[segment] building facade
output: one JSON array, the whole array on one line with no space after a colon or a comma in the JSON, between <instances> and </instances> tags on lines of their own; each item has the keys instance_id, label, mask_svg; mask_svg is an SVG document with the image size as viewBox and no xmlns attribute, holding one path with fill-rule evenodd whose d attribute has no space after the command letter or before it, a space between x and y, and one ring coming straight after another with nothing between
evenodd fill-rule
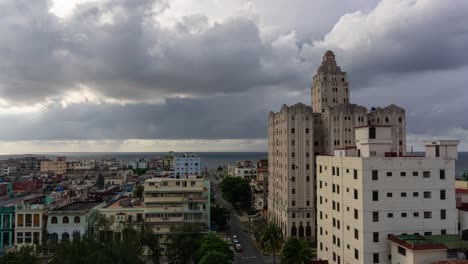
<instances>
[{"instance_id":1,"label":"building facade","mask_svg":"<svg viewBox=\"0 0 468 264\"><path fill-rule=\"evenodd\" d=\"M373 108L369 110L365 107L350 103L350 85L346 73L338 66L332 51L328 51L324 54L321 64L313 78L311 92L311 107L300 103L292 106L283 105L279 113L270 112L268 121L269 169L268 219L281 227L284 236L314 236L316 213L316 175L315 156L320 155L333 155L336 149L355 148L355 130L360 127L371 125L384 125L390 127L393 133L391 138L392 146L391 151L402 157L406 154L406 140L405 111L394 105L382 108Z\"/></svg>"},{"instance_id":2,"label":"building facade","mask_svg":"<svg viewBox=\"0 0 468 264\"><path fill-rule=\"evenodd\" d=\"M0 255L3 255L7 249L12 247L14 244L14 227L15 211L15 207L13 206L2 206L0 209Z\"/></svg>"},{"instance_id":3,"label":"building facade","mask_svg":"<svg viewBox=\"0 0 468 264\"><path fill-rule=\"evenodd\" d=\"M47 208L45 204L17 204L15 207L15 246L20 247L26 245L34 246L42 244L46 238L45 234L46 232Z\"/></svg>"},{"instance_id":4,"label":"building facade","mask_svg":"<svg viewBox=\"0 0 468 264\"><path fill-rule=\"evenodd\" d=\"M56 174L65 174L67 170L67 162L63 160L61 161L49 161L43 160L45 161L41 161L41 167L40 171L43 172L53 172Z\"/></svg>"},{"instance_id":5,"label":"building facade","mask_svg":"<svg viewBox=\"0 0 468 264\"><path fill-rule=\"evenodd\" d=\"M202 179L182 179L160 178L154 178L144 181L144 219L146 223L150 224L155 232L160 238L164 238L175 227L182 224L187 223L199 224L202 230L209 230L210 224L210 182Z\"/></svg>"},{"instance_id":6,"label":"building facade","mask_svg":"<svg viewBox=\"0 0 468 264\"><path fill-rule=\"evenodd\" d=\"M198 176L201 176L201 160L199 156L193 153L186 153L180 156L176 156L174 159L174 173L176 177Z\"/></svg>"},{"instance_id":7,"label":"building facade","mask_svg":"<svg viewBox=\"0 0 468 264\"><path fill-rule=\"evenodd\" d=\"M392 126L367 126L356 129L356 148L350 149L336 150L334 156L317 156L317 163L317 211L317 226L318 258L336 263L352 264L365 263L397 263L391 261L393 257L387 239L388 235L436 235L457 234L457 211L455 201L455 160L457 156L457 141L442 141L426 142L426 156L398 156L393 147Z\"/></svg>"},{"instance_id":8,"label":"building facade","mask_svg":"<svg viewBox=\"0 0 468 264\"><path fill-rule=\"evenodd\" d=\"M290 107L284 105L279 113L274 113L270 112L269 118L268 137L269 150L268 157L269 164L268 203L268 217L269 221L277 224L281 229L285 236L295 236L311 238L314 237L315 210L314 201L315 197L314 168L313 133L314 115L311 107L300 103Z\"/></svg>"}]
</instances>

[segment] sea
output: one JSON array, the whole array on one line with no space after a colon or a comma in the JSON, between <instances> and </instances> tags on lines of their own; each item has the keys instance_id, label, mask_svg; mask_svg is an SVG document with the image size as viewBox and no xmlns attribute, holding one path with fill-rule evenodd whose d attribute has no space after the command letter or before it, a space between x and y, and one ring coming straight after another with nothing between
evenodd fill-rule
<instances>
[{"instance_id":1,"label":"sea","mask_svg":"<svg viewBox=\"0 0 468 264\"><path fill-rule=\"evenodd\" d=\"M65 156L69 161L78 160L94 160L109 159L113 158L125 161L135 160L139 158L145 158L147 159L159 157L164 157L168 152L55 152L53 153L38 153L22 155L0 155L0 160L12 158L17 158L25 156L44 156L51 159L55 159L56 157ZM255 162L261 159L267 159L269 153L265 152L195 152L201 157L202 167L212 169L229 164L232 164L239 160L247 160ZM458 176L462 175L464 171L468 171L468 152L459 152L459 156L456 162L456 175ZM183 153L174 152L175 156ZM423 155L423 153L414 153L417 155Z\"/></svg>"}]
</instances>

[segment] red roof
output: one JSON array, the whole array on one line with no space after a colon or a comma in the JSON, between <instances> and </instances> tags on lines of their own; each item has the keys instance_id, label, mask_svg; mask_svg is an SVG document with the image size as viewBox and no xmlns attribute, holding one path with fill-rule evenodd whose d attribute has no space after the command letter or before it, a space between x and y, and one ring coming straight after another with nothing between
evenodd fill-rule
<instances>
[{"instance_id":1,"label":"red roof","mask_svg":"<svg viewBox=\"0 0 468 264\"><path fill-rule=\"evenodd\" d=\"M412 250L432 250L443 249L447 249L446 245L434 243L420 244L416 244L410 243L400 239L396 236L392 235L389 235L388 240L389 240L407 249Z\"/></svg>"}]
</instances>

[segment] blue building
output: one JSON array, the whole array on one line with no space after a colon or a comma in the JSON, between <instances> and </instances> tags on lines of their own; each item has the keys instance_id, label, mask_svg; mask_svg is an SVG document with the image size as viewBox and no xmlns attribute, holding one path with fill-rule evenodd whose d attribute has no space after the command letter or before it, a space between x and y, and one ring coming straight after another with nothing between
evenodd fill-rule
<instances>
[{"instance_id":1,"label":"blue building","mask_svg":"<svg viewBox=\"0 0 468 264\"><path fill-rule=\"evenodd\" d=\"M15 207L13 206L4 206L0 207L0 255L4 254L6 250L14 245L14 227L15 211Z\"/></svg>"}]
</instances>

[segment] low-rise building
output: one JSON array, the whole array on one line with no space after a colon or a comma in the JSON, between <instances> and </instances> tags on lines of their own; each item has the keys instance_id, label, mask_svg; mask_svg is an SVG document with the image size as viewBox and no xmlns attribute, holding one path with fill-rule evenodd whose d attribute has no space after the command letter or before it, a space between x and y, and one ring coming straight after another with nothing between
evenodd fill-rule
<instances>
[{"instance_id":1,"label":"low-rise building","mask_svg":"<svg viewBox=\"0 0 468 264\"><path fill-rule=\"evenodd\" d=\"M17 204L15 207L15 240L15 244L17 247L21 247L25 245L33 246L42 244L45 240L47 217L47 213L48 209L45 204Z\"/></svg>"},{"instance_id":2,"label":"low-rise building","mask_svg":"<svg viewBox=\"0 0 468 264\"><path fill-rule=\"evenodd\" d=\"M15 211L15 207L11 205L7 206L4 206L0 207L0 255L4 255L5 251L12 247L14 244L14 223Z\"/></svg>"},{"instance_id":3,"label":"low-rise building","mask_svg":"<svg viewBox=\"0 0 468 264\"><path fill-rule=\"evenodd\" d=\"M97 219L97 211L102 203L93 201L91 202L75 202L65 206L49 211L48 214L47 230L49 237L52 241L67 241L77 237L82 237L82 236L94 233L94 225Z\"/></svg>"},{"instance_id":4,"label":"low-rise building","mask_svg":"<svg viewBox=\"0 0 468 264\"><path fill-rule=\"evenodd\" d=\"M99 213L107 219L109 231L113 233L112 237L116 239L120 238L125 226L136 226L143 223L144 208L142 203L138 200L133 199L126 197L124 197L112 202L101 208L99 208ZM106 230L99 230L102 231Z\"/></svg>"},{"instance_id":5,"label":"low-rise building","mask_svg":"<svg viewBox=\"0 0 468 264\"><path fill-rule=\"evenodd\" d=\"M468 249L468 242L461 239L461 237L457 235L434 235L430 236L412 235L391 235L387 238L391 246L391 264L468 264L466 253Z\"/></svg>"},{"instance_id":6,"label":"low-rise building","mask_svg":"<svg viewBox=\"0 0 468 264\"><path fill-rule=\"evenodd\" d=\"M148 179L144 183L144 216L145 222L151 225L156 233L162 238L176 226L185 223L199 224L203 230L209 230L210 224L210 182L202 179L181 179L159 178Z\"/></svg>"}]
</instances>

